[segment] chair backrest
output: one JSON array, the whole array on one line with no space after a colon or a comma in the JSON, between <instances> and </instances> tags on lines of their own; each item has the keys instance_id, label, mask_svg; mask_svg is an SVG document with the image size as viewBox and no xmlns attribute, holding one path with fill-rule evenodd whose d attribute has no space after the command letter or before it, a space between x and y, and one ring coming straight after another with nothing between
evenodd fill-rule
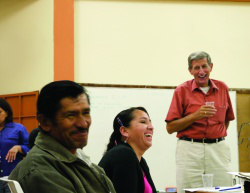
<instances>
[{"instance_id":1,"label":"chair backrest","mask_svg":"<svg viewBox=\"0 0 250 193\"><path fill-rule=\"evenodd\" d=\"M7 182L9 187L11 191L11 193L24 193L20 185L17 181L13 180L10 180L6 178L0 178L1 181Z\"/></svg>"}]
</instances>

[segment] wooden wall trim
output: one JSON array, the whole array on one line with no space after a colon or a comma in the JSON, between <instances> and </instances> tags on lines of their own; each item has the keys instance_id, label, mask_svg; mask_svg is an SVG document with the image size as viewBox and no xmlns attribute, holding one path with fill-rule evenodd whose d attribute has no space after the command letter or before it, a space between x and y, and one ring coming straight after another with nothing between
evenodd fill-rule
<instances>
[{"instance_id":1,"label":"wooden wall trim","mask_svg":"<svg viewBox=\"0 0 250 193\"><path fill-rule=\"evenodd\" d=\"M177 1L175 2L182 1L200 1L215 2L250 2L250 0L157 0L160 1ZM118 2L123 1L138 2L144 2L142 1L147 2L152 2L152 0L105 0L108 1L114 1Z\"/></svg>"},{"instance_id":2,"label":"wooden wall trim","mask_svg":"<svg viewBox=\"0 0 250 193\"><path fill-rule=\"evenodd\" d=\"M125 88L145 88L162 89L174 89L177 87L175 86L164 86L148 85L130 85L114 84L104 84L88 83L78 83L83 86L96 87L108 87ZM250 94L250 89L242 88L229 88L230 91L236 91L237 93L244 94Z\"/></svg>"},{"instance_id":3,"label":"wooden wall trim","mask_svg":"<svg viewBox=\"0 0 250 193\"><path fill-rule=\"evenodd\" d=\"M250 0L210 0L209 1L216 2L250 2ZM192 1L207 1L209 0L191 0Z\"/></svg>"},{"instance_id":4,"label":"wooden wall trim","mask_svg":"<svg viewBox=\"0 0 250 193\"><path fill-rule=\"evenodd\" d=\"M174 89L177 87L175 86L162 86L146 85L129 85L113 84L103 84L87 83L78 83L83 86L94 87L107 87L122 88L146 88L161 89Z\"/></svg>"},{"instance_id":5,"label":"wooden wall trim","mask_svg":"<svg viewBox=\"0 0 250 193\"><path fill-rule=\"evenodd\" d=\"M232 91L236 91L237 94L250 94L250 89L244 88L231 88L228 90Z\"/></svg>"},{"instance_id":6,"label":"wooden wall trim","mask_svg":"<svg viewBox=\"0 0 250 193\"><path fill-rule=\"evenodd\" d=\"M0 97L5 98L6 97L10 97L19 95L23 96L30 95L37 95L38 97L39 93L39 90L37 90L33 91L25 92L21 93L7 94L1 94Z\"/></svg>"}]
</instances>

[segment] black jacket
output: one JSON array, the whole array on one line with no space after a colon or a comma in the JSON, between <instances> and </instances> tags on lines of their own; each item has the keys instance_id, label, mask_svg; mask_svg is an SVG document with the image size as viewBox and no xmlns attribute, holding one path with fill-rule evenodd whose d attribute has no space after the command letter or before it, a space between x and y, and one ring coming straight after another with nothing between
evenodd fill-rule
<instances>
[{"instance_id":1,"label":"black jacket","mask_svg":"<svg viewBox=\"0 0 250 193\"><path fill-rule=\"evenodd\" d=\"M117 193L144 193L144 181L143 172L144 172L148 181L151 186L154 193L156 193L156 190L154 184L150 175L149 169L146 162L142 157L140 163L134 151L129 144L121 143L110 150L104 155L99 164L105 171L107 175L112 181L114 186Z\"/></svg>"}]
</instances>

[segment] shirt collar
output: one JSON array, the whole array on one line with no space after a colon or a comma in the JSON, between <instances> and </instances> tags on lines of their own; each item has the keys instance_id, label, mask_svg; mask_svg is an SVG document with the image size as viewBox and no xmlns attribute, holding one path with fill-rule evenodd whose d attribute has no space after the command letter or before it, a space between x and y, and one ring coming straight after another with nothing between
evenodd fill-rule
<instances>
[{"instance_id":1,"label":"shirt collar","mask_svg":"<svg viewBox=\"0 0 250 193\"><path fill-rule=\"evenodd\" d=\"M218 88L212 79L209 79L210 85L210 90L216 89L219 90ZM193 78L192 83L192 92L197 89L201 90L198 88L200 88L197 84L195 80Z\"/></svg>"},{"instance_id":2,"label":"shirt collar","mask_svg":"<svg viewBox=\"0 0 250 193\"><path fill-rule=\"evenodd\" d=\"M90 157L85 154L82 149L77 149L76 154L76 156L82 160L90 166L91 166L92 162L91 163Z\"/></svg>"},{"instance_id":3,"label":"shirt collar","mask_svg":"<svg viewBox=\"0 0 250 193\"><path fill-rule=\"evenodd\" d=\"M218 90L220 89L216 86L216 85L214 81L211 79L210 80L210 88L211 86L213 90L213 88Z\"/></svg>"},{"instance_id":4,"label":"shirt collar","mask_svg":"<svg viewBox=\"0 0 250 193\"><path fill-rule=\"evenodd\" d=\"M12 122L8 122L10 123L7 123L3 126L6 127L14 127L14 123Z\"/></svg>"}]
</instances>

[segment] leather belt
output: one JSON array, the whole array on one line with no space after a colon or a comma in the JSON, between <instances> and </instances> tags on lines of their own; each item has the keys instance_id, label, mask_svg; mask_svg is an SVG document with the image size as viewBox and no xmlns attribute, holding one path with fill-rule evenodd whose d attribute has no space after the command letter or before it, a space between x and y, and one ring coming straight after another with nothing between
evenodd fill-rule
<instances>
[{"instance_id":1,"label":"leather belt","mask_svg":"<svg viewBox=\"0 0 250 193\"><path fill-rule=\"evenodd\" d=\"M223 137L215 139L205 139L207 138L199 139L194 139L185 137L181 137L178 139L182 140L194 142L203 143L217 143L223 140L225 140L225 138Z\"/></svg>"}]
</instances>

